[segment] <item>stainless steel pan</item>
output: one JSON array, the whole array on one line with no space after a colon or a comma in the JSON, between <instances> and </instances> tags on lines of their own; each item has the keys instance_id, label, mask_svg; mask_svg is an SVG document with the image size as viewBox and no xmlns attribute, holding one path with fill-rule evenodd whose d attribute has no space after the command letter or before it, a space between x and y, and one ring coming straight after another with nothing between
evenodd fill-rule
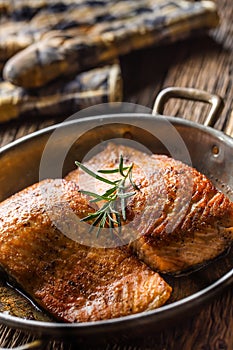
<instances>
[{"instance_id":1,"label":"stainless steel pan","mask_svg":"<svg viewBox=\"0 0 233 350\"><path fill-rule=\"evenodd\" d=\"M89 150L106 140L113 139L129 140L142 144L155 153L172 153L182 160L185 156L184 149L188 150L189 162L200 171L206 174L215 184L233 200L233 139L212 128L222 109L222 102L219 97L194 89L187 89L169 88L159 94L154 105L153 114L131 113L121 113L93 116L80 119L73 118L61 124L44 129L22 138L2 148L0 152L0 200L39 180L43 177L50 176L57 177L57 172L63 176L74 167L74 161L78 159L82 160ZM233 253L231 249L227 254L192 274L176 277L163 276L173 286L174 292L170 303L156 310L110 320L91 323L73 324L63 324L43 319L31 320L6 313L0 313L0 322L5 325L30 332L40 337L63 338L74 339L78 342L92 342L96 344L100 339L111 339L125 337L129 339L162 329L179 317L184 317L188 313L197 311L202 304L214 296L233 281ZM166 117L162 115L164 105L171 96L210 103L211 109L204 126L180 118ZM49 143L54 155L51 159L46 158L46 149ZM57 169L57 162L62 153L64 158L62 166L62 171ZM41 171L41 165L44 161L48 166L45 172ZM178 135L179 141L175 140L173 135ZM66 145L71 145L68 151ZM33 345L38 347L38 342Z\"/></svg>"}]
</instances>

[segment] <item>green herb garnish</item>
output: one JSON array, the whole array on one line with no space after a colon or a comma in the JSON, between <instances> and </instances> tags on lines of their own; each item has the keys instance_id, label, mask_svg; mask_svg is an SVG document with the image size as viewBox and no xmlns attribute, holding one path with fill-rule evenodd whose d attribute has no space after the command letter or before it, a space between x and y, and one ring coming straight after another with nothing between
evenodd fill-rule
<instances>
[{"instance_id":1,"label":"green herb garnish","mask_svg":"<svg viewBox=\"0 0 233 350\"><path fill-rule=\"evenodd\" d=\"M91 231L95 227L99 227L96 234L97 238L102 228L109 228L112 234L115 227L117 227L120 231L122 220L126 222L126 200L136 194L136 192L128 191L127 179L135 190L139 190L138 186L133 182L132 175L133 163L126 167L124 164L123 156L121 155L119 160L119 164L118 168L106 170L98 170L98 174L94 172L79 162L77 160L75 163L78 167L91 176L95 178L100 181L104 182L112 186L104 192L106 193L101 195L91 192L83 190L80 190L80 192L94 198L90 201L96 203L104 200L104 203L96 212L88 214L88 215L80 220L85 222L92 221ZM112 181L100 175L99 174L112 174L115 173L119 173L122 178Z\"/></svg>"}]
</instances>

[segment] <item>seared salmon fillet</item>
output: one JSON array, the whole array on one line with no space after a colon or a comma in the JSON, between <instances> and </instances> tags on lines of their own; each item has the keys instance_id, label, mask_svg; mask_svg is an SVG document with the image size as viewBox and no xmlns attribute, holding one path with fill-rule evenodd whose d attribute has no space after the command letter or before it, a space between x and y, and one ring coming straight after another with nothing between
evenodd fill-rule
<instances>
[{"instance_id":1,"label":"seared salmon fillet","mask_svg":"<svg viewBox=\"0 0 233 350\"><path fill-rule=\"evenodd\" d=\"M77 185L71 182L57 179L58 180L45 180L29 187L10 197L0 204L0 266L35 301L57 319L68 322L83 322L114 318L156 308L164 304L171 294L171 288L157 273L153 271L131 253L127 247L109 248L97 248L84 245L69 238L64 232L68 229L71 235L79 231L79 237L86 234L86 224L80 222L80 218L95 210L89 205L85 196L79 193ZM77 220L71 220L74 214Z\"/></svg>"},{"instance_id":2,"label":"seared salmon fillet","mask_svg":"<svg viewBox=\"0 0 233 350\"><path fill-rule=\"evenodd\" d=\"M90 159L85 165L96 171L100 169L114 169L119 161L120 154L124 157L124 165L133 164L132 178L139 189L128 201L126 207L127 219L123 227L122 232L131 230L135 232L129 243L135 254L151 268L164 273L179 273L190 268L194 268L211 260L223 253L231 244L233 240L233 203L211 183L207 177L188 165L163 155L150 155L129 147L116 145L110 143L105 150ZM108 185L102 182L100 183L82 171L77 169L67 175L67 179L75 181L82 188L85 184L85 189L93 192L104 193Z\"/></svg>"}]
</instances>

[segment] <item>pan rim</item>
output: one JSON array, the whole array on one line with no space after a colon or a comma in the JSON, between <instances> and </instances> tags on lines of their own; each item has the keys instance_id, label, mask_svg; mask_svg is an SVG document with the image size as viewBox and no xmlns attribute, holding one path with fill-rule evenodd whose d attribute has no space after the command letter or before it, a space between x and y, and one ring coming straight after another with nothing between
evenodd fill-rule
<instances>
[{"instance_id":1,"label":"pan rim","mask_svg":"<svg viewBox=\"0 0 233 350\"><path fill-rule=\"evenodd\" d=\"M1 147L0 148L0 154L5 151L16 146L21 143L26 142L31 139L48 133L54 131L55 129L64 127L78 123L89 122L89 121L110 119L114 120L115 123L118 118L120 120L126 118L143 118L148 119L146 118L163 121L164 119L173 124L179 124L191 127L195 129L199 129L211 134L216 137L228 143L233 147L233 137L230 136L221 131L208 126L205 126L199 123L184 119L180 117L176 117L160 115L159 114L155 116L150 114L142 113L120 113L118 114L98 115L94 116L79 118L81 119L76 119L72 118L69 120L46 127L28 134L17 139Z\"/></svg>"},{"instance_id":2,"label":"pan rim","mask_svg":"<svg viewBox=\"0 0 233 350\"><path fill-rule=\"evenodd\" d=\"M185 312L192 309L196 306L198 306L209 300L221 292L225 288L233 282L233 268L215 282L202 289L197 292L170 304L165 305L157 309L117 318L92 322L74 323L69 323L49 322L30 320L25 319L14 316L8 314L0 313L0 322L5 325L30 331L36 332L40 332L52 335L56 334L60 331L67 331L68 333L73 331L78 332L86 331L90 333L101 328L106 327L111 331L111 327L118 326L124 330L126 322L132 326L135 321L143 321L159 323L155 316L160 315L159 320L167 318L173 312L177 313L176 309L181 312ZM128 117L149 119L154 118L162 121L165 117L171 124L187 126L196 129L200 129L222 141L229 145L233 150L233 138L225 134L221 131L187 120L177 117L168 117L160 115L152 116L151 114L139 113L123 113L121 114L113 114L93 116L77 119L73 119L53 125L31 133L16 140L0 148L0 155L21 144L35 138L48 134L58 128L67 127L79 123L86 123L95 120L104 120L109 119L112 123L116 122L119 123Z\"/></svg>"}]
</instances>

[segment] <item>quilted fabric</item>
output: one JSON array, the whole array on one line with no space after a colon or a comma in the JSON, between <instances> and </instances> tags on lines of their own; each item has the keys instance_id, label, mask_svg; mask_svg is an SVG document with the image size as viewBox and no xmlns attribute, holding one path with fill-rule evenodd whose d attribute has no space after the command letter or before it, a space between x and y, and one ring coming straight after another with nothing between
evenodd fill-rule
<instances>
[{"instance_id":1,"label":"quilted fabric","mask_svg":"<svg viewBox=\"0 0 233 350\"><path fill-rule=\"evenodd\" d=\"M0 49L1 61L6 62L3 71L4 78L13 83L28 88L40 87L59 77L77 73L91 68L134 50L157 44L172 42L188 36L199 30L213 27L217 25L218 19L215 2L211 1L203 1L193 2L185 0L98 0L94 1L86 0L57 0L33 1L19 0L15 2L2 0L2 9L9 16L1 25Z\"/></svg>"}]
</instances>

